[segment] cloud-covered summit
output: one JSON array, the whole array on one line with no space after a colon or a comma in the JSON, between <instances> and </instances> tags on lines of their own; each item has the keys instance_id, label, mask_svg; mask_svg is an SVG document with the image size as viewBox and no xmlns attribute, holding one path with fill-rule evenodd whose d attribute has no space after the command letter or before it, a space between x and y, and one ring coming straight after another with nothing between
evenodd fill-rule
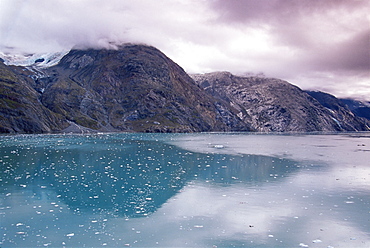
<instances>
[{"instance_id":1,"label":"cloud-covered summit","mask_svg":"<svg viewBox=\"0 0 370 248\"><path fill-rule=\"evenodd\" d=\"M196 73L226 70L236 74L264 72L267 76L285 79L305 89L320 89L334 94L340 97L351 96L364 99L370 95L370 51L369 47L370 25L369 17L370 3L365 0L265 0L161 0L157 1L147 0L72 0L0 0L0 51L14 53L20 52L33 53L63 51L70 48L109 47L126 42L145 43L157 47L191 73Z\"/></svg>"}]
</instances>

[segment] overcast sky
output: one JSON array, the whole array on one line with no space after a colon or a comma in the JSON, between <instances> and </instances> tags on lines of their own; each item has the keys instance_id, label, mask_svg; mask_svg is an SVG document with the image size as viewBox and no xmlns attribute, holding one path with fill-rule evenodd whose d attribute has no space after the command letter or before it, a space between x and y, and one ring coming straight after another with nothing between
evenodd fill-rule
<instances>
[{"instance_id":1,"label":"overcast sky","mask_svg":"<svg viewBox=\"0 0 370 248\"><path fill-rule=\"evenodd\" d=\"M202 73L216 71L229 71L235 74L262 73L269 77L277 77L288 81L304 89L313 89L325 91L340 97L355 97L370 100L370 1L366 0L0 0L0 52L43 52L58 51L75 47L107 47L111 43L137 42L155 46L190 73Z\"/></svg>"}]
</instances>

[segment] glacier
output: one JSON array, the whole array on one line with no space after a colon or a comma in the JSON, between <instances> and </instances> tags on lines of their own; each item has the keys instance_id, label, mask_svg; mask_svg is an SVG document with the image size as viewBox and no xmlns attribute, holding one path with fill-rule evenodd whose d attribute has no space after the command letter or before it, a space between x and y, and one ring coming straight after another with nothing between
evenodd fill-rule
<instances>
[{"instance_id":1,"label":"glacier","mask_svg":"<svg viewBox=\"0 0 370 248\"><path fill-rule=\"evenodd\" d=\"M29 67L44 68L53 66L59 63L59 61L71 50L64 50L66 51L56 52L43 53L27 54L13 54L0 52L0 58L4 60L4 64L9 65L22 66Z\"/></svg>"}]
</instances>

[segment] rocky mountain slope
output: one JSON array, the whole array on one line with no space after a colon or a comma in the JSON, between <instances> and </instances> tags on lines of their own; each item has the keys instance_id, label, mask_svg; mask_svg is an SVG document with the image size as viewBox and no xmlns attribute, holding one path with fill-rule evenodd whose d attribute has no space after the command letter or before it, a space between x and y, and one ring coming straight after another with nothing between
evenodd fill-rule
<instances>
[{"instance_id":1,"label":"rocky mountain slope","mask_svg":"<svg viewBox=\"0 0 370 248\"><path fill-rule=\"evenodd\" d=\"M86 127L93 130L106 131L172 132L227 131L247 131L252 130L236 116L236 110L227 103L221 100L216 100L198 87L183 69L158 50L150 46L136 45L125 45L116 50L72 50L55 66L36 72L33 76L34 80L30 80L28 75L23 75L24 85L28 84L33 93L33 98L37 103L34 108L46 109L55 116L61 116L75 127ZM2 131L13 132L33 132L28 129L8 129ZM34 132L49 131L48 129L35 129ZM7 109L16 109L16 106L8 106ZM51 126L49 130L56 130Z\"/></svg>"},{"instance_id":2,"label":"rocky mountain slope","mask_svg":"<svg viewBox=\"0 0 370 248\"><path fill-rule=\"evenodd\" d=\"M340 99L341 102L347 105L348 108L357 116L365 118L370 121L370 102L364 102L358 101L351 99Z\"/></svg>"},{"instance_id":3,"label":"rocky mountain slope","mask_svg":"<svg viewBox=\"0 0 370 248\"><path fill-rule=\"evenodd\" d=\"M0 133L38 133L58 131L65 128L69 125L64 117L53 112L42 104L39 99L39 94L32 86L33 80L29 77L30 75L29 71L20 68L7 66L0 60Z\"/></svg>"},{"instance_id":4,"label":"rocky mountain slope","mask_svg":"<svg viewBox=\"0 0 370 248\"><path fill-rule=\"evenodd\" d=\"M370 122L362 117L366 117L366 115L362 116L354 111L358 109L351 109L347 103L341 99L339 99L330 94L318 91L306 91L310 96L314 97L317 101L331 112L333 118L337 120L344 130L366 130L364 123L370 126ZM370 108L363 112L370 114Z\"/></svg>"},{"instance_id":5,"label":"rocky mountain slope","mask_svg":"<svg viewBox=\"0 0 370 248\"><path fill-rule=\"evenodd\" d=\"M72 50L61 59L58 64L48 67L36 65L45 61L37 60L35 65L26 67L6 65L0 60L0 133L84 132L111 131L159 132L241 131L342 131L369 130L360 117L349 118L351 111L347 109L335 110L325 107L312 97L298 88L282 80L253 77L237 77L229 73L215 73L193 76L194 80L179 66L154 47L141 45L125 44L114 50L97 49L79 50Z\"/></svg>"},{"instance_id":6,"label":"rocky mountain slope","mask_svg":"<svg viewBox=\"0 0 370 248\"><path fill-rule=\"evenodd\" d=\"M318 101L308 94L297 87L285 81L277 79L261 77L239 77L226 72L217 72L199 75L192 75L197 84L214 97L218 99L222 99L230 103L230 105L239 110L238 116L255 130L265 132L273 132L300 131L304 132L319 131L362 131L369 130L363 119L356 117L348 108L335 108L331 106L324 106ZM335 97L327 94L335 99Z\"/></svg>"}]
</instances>

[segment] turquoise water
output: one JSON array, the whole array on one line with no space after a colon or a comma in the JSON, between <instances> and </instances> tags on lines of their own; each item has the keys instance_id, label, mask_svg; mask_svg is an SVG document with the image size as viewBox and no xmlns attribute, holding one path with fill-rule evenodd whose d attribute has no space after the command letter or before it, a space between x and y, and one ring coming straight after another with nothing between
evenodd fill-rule
<instances>
[{"instance_id":1,"label":"turquoise water","mask_svg":"<svg viewBox=\"0 0 370 248\"><path fill-rule=\"evenodd\" d=\"M167 134L122 134L68 135L21 135L0 137L0 195L0 216L1 220L0 247L125 247L357 247L370 247L370 133L319 135L277 135L234 133Z\"/></svg>"}]
</instances>

